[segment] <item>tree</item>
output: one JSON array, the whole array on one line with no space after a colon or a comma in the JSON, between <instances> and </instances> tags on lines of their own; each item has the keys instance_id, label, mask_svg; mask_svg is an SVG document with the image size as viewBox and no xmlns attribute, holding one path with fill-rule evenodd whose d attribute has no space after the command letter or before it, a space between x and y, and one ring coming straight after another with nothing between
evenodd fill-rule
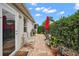
<instances>
[{"instance_id":1,"label":"tree","mask_svg":"<svg viewBox=\"0 0 79 59\"><path fill-rule=\"evenodd\" d=\"M42 32L42 26L40 26L42 25L38 26L38 28L37 32L40 33Z\"/></svg>"}]
</instances>

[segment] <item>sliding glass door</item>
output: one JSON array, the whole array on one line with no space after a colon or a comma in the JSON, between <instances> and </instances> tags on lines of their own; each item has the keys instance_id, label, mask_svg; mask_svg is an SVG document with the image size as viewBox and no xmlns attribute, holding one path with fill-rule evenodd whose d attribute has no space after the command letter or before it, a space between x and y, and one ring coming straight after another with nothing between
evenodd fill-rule
<instances>
[{"instance_id":1,"label":"sliding glass door","mask_svg":"<svg viewBox=\"0 0 79 59\"><path fill-rule=\"evenodd\" d=\"M15 15L11 14L10 12L3 9L2 8L2 13L3 27L3 55L6 56L10 55L15 49Z\"/></svg>"}]
</instances>

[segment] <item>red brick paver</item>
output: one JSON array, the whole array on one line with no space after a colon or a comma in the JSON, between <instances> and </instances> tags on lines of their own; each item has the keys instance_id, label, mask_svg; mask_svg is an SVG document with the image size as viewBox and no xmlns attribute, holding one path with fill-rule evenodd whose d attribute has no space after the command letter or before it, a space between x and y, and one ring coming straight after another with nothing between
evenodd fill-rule
<instances>
[{"instance_id":1,"label":"red brick paver","mask_svg":"<svg viewBox=\"0 0 79 59\"><path fill-rule=\"evenodd\" d=\"M34 45L33 43L34 49L30 50L28 54L28 56L52 56L52 54L50 50L45 43L44 38L45 40L45 36L42 34L37 34L34 38L33 36L34 41Z\"/></svg>"}]
</instances>

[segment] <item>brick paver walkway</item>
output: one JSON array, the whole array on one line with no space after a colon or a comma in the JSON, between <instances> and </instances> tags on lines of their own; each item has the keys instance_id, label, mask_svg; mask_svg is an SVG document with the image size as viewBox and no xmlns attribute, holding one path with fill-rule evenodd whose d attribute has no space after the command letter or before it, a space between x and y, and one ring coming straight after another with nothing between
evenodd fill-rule
<instances>
[{"instance_id":1,"label":"brick paver walkway","mask_svg":"<svg viewBox=\"0 0 79 59\"><path fill-rule=\"evenodd\" d=\"M52 52L47 45L45 43L45 36L42 34L36 34L38 35L34 36L27 40L26 44L18 51L17 50L16 56L53 56L57 55L57 51L58 52L56 48L52 48ZM71 51L72 52L68 52L66 53L70 55L70 56L74 55L75 56L77 54L70 54L73 52ZM75 51L74 53L76 53ZM78 53L78 55L79 55L79 54Z\"/></svg>"},{"instance_id":2,"label":"brick paver walkway","mask_svg":"<svg viewBox=\"0 0 79 59\"><path fill-rule=\"evenodd\" d=\"M34 45L33 43L34 49L30 50L28 54L28 56L52 56L52 54L50 50L45 43L44 38L45 40L45 36L42 34L38 34L32 38L33 40Z\"/></svg>"}]
</instances>

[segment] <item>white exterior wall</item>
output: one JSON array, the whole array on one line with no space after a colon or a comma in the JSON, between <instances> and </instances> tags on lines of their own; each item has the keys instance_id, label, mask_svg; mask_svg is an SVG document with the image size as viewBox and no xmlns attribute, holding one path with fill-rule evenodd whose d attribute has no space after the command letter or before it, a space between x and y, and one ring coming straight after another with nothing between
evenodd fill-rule
<instances>
[{"instance_id":1,"label":"white exterior wall","mask_svg":"<svg viewBox=\"0 0 79 59\"><path fill-rule=\"evenodd\" d=\"M16 41L16 50L20 49L22 47L23 43L24 40L22 39L23 35L24 31L23 33L24 26L22 25L24 25L23 21L23 17L22 14L17 13L16 18L16 23L15 27L16 27L15 31ZM17 18L19 17L20 14L22 17L22 19Z\"/></svg>"},{"instance_id":2,"label":"white exterior wall","mask_svg":"<svg viewBox=\"0 0 79 59\"><path fill-rule=\"evenodd\" d=\"M2 31L3 33L2 24L2 9L3 9L13 14L14 15L15 15L15 11L10 7L6 4L0 4L0 56L3 55L3 35Z\"/></svg>"},{"instance_id":3,"label":"white exterior wall","mask_svg":"<svg viewBox=\"0 0 79 59\"><path fill-rule=\"evenodd\" d=\"M11 6L7 4L0 4L0 54L1 56L3 52L2 51L2 40L3 42L2 35L2 17L1 19L2 15L2 9L4 9L13 14L14 16L15 14L15 51L10 54L10 55L14 55L16 51L20 49L23 45L25 41L28 41L26 39L29 39L31 37L30 34L31 30L35 27L34 26L33 22L28 19L26 20L28 20L27 23L27 33L24 33L24 15L16 8L12 5ZM23 38L23 34L26 38L24 39ZM22 18L19 18L19 14L21 17ZM24 35L25 34L27 35Z\"/></svg>"},{"instance_id":4,"label":"white exterior wall","mask_svg":"<svg viewBox=\"0 0 79 59\"><path fill-rule=\"evenodd\" d=\"M27 24L27 28L28 38L32 37L31 36L30 34L32 29L34 29L34 25L33 22L31 22L28 18Z\"/></svg>"},{"instance_id":5,"label":"white exterior wall","mask_svg":"<svg viewBox=\"0 0 79 59\"><path fill-rule=\"evenodd\" d=\"M1 19L2 15L2 9L6 10L14 15L15 15L15 51L10 54L11 55L12 55L18 50L22 47L24 39L23 41L22 37L24 32L23 31L24 28L23 19L23 14L14 8L10 6L7 4L0 4L0 55L4 54L3 53L3 49L2 51L3 44L2 46L3 43L1 42L3 41L2 36L2 17ZM21 15L22 17L21 19L19 19L19 15Z\"/></svg>"},{"instance_id":6,"label":"white exterior wall","mask_svg":"<svg viewBox=\"0 0 79 59\"><path fill-rule=\"evenodd\" d=\"M17 51L23 46L24 42L23 36L24 32L24 19L23 21L24 17L24 16L18 9L11 5L12 8L16 11L15 16L15 51L10 55L14 55L16 51ZM18 17L21 16L21 18Z\"/></svg>"}]
</instances>

